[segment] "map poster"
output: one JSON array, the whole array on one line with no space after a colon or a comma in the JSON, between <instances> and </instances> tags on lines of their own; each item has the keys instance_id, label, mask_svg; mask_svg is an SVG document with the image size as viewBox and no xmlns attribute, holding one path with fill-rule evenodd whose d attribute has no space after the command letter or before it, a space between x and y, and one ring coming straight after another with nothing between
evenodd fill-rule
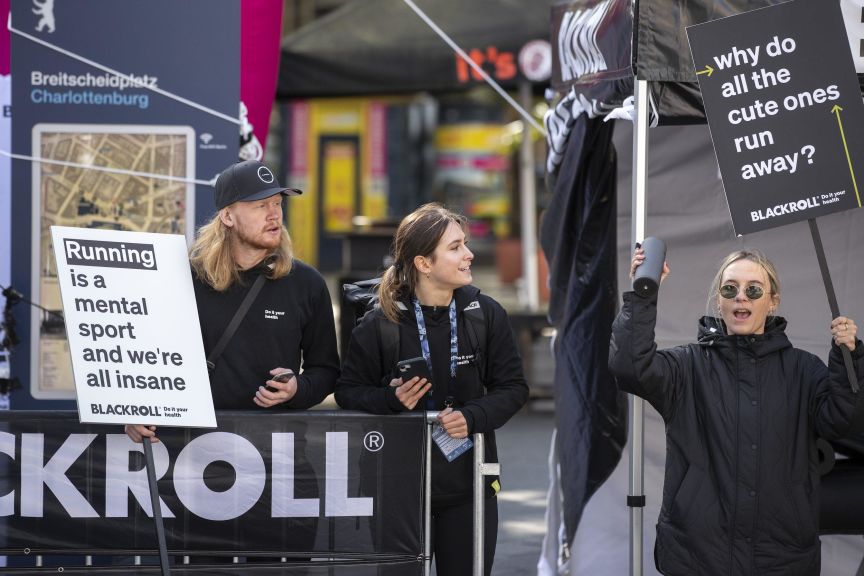
<instances>
[{"instance_id":1,"label":"map poster","mask_svg":"<svg viewBox=\"0 0 864 576\"><path fill-rule=\"evenodd\" d=\"M129 0L65 0L61 2L14 2L11 12L14 123L12 129L12 151L29 160L16 160L12 166L12 285L41 308L17 306L15 312L21 343L13 358L12 370L26 388L13 399L13 408L69 407L68 401L75 397L68 341L63 320L50 228L56 226L149 233L181 234L190 240L197 224L214 214L213 189L206 183L238 157L239 66L240 58L239 3L233 0L154 0L143 4ZM64 400L68 403L44 403L48 400Z\"/></svg>"},{"instance_id":2,"label":"map poster","mask_svg":"<svg viewBox=\"0 0 864 576\"><path fill-rule=\"evenodd\" d=\"M33 162L32 166L33 238L32 285L38 287L42 309L31 307L32 346L41 353L33 356L32 373L38 377L39 389L33 391L35 397L63 397L73 388L72 367L63 318L51 233L51 226L70 226L93 229L150 232L192 235L194 185L182 181L160 180L118 173L78 169L55 164ZM33 130L33 157L78 164L95 163L123 170L163 174L180 178L194 173L194 134L190 127L60 124L37 124Z\"/></svg>"}]
</instances>

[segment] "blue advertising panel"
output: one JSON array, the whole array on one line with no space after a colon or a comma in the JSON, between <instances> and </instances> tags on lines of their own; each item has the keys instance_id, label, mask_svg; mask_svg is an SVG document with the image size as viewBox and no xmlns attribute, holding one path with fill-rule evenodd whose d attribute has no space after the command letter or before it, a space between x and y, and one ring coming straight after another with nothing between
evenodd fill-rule
<instances>
[{"instance_id":1,"label":"blue advertising panel","mask_svg":"<svg viewBox=\"0 0 864 576\"><path fill-rule=\"evenodd\" d=\"M12 407L67 407L74 392L49 229L54 225L179 234L191 239L196 224L213 214L212 189L207 183L238 156L239 63L240 59L240 4L234 0L155 0L144 3L127 0L67 0L63 2L14 2L11 9L12 93L13 109L12 150L16 157L12 167L12 285L40 307L19 304L15 310L21 344L13 356L12 369L25 388L13 394Z\"/></svg>"}]
</instances>

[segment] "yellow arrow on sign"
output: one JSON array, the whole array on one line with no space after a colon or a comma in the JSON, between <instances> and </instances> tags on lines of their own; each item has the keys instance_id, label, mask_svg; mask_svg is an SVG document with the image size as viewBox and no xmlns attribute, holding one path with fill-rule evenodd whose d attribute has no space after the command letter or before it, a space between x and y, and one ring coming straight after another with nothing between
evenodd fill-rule
<instances>
[{"instance_id":1,"label":"yellow arrow on sign","mask_svg":"<svg viewBox=\"0 0 864 576\"><path fill-rule=\"evenodd\" d=\"M861 207L862 205L853 168L846 140L840 112L844 109L838 105L834 105L830 112L836 115L846 157L852 179L853 187L855 191L858 206Z\"/></svg>"},{"instance_id":2,"label":"yellow arrow on sign","mask_svg":"<svg viewBox=\"0 0 864 576\"><path fill-rule=\"evenodd\" d=\"M709 78L713 73L715 69L709 65L706 65L704 69L696 72L697 75L707 74Z\"/></svg>"}]
</instances>

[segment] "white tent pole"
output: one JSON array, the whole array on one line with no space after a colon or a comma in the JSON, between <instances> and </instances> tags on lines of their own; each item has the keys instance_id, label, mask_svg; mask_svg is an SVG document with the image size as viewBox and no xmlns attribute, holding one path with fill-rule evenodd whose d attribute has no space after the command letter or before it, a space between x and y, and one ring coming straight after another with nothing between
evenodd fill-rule
<instances>
[{"instance_id":1,"label":"white tent pole","mask_svg":"<svg viewBox=\"0 0 864 576\"><path fill-rule=\"evenodd\" d=\"M527 301L527 308L533 312L539 309L538 253L537 246L536 213L536 198L535 157L531 134L527 124L523 123L522 138L520 149L520 218L522 242L523 279ZM530 82L521 82L519 86L519 94L522 107L530 110L532 103L532 94Z\"/></svg>"},{"instance_id":2,"label":"white tent pole","mask_svg":"<svg viewBox=\"0 0 864 576\"><path fill-rule=\"evenodd\" d=\"M644 482L644 400L631 394L629 416L630 470L628 504L630 508L630 563L632 576L643 576L643 540ZM647 185L647 163L649 112L648 99L650 87L648 81L636 79L634 93L636 117L634 125L633 148L631 225L631 254L634 243L644 240L647 215L646 205Z\"/></svg>"}]
</instances>

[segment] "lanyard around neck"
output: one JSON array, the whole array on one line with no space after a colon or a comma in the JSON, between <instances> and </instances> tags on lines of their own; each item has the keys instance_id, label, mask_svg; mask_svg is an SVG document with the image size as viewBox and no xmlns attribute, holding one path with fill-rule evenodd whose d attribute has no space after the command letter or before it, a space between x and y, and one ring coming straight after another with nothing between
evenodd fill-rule
<instances>
[{"instance_id":1,"label":"lanyard around neck","mask_svg":"<svg viewBox=\"0 0 864 576\"><path fill-rule=\"evenodd\" d=\"M458 341L455 302L455 298L450 301L448 309L450 328L450 360L449 371L451 388L455 380L458 355ZM430 375L434 375L431 361L431 357L425 321L421 307L417 299L413 297L412 301L414 308L420 343L421 352L428 366ZM433 401L430 397L426 403L430 409L434 408Z\"/></svg>"}]
</instances>

